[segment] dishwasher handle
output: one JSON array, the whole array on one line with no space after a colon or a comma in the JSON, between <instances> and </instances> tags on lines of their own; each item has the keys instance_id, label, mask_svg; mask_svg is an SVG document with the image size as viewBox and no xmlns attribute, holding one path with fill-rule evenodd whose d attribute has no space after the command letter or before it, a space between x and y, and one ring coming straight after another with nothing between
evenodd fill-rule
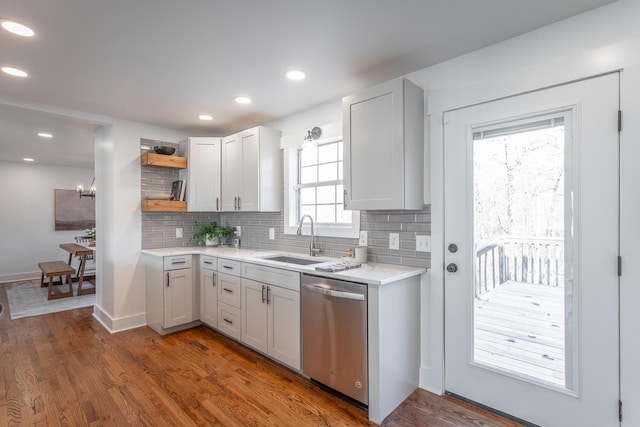
<instances>
[{"instance_id":1,"label":"dishwasher handle","mask_svg":"<svg viewBox=\"0 0 640 427\"><path fill-rule=\"evenodd\" d=\"M363 294L348 292L325 288L307 284L303 284L303 288L313 292L320 293L325 295L332 296L337 298L357 300L364 301L366 296Z\"/></svg>"}]
</instances>

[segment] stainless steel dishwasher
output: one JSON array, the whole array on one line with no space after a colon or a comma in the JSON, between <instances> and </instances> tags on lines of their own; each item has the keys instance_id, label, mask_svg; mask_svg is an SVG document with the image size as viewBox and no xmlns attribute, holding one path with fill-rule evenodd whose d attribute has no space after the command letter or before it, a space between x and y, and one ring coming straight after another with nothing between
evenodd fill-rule
<instances>
[{"instance_id":1,"label":"stainless steel dishwasher","mask_svg":"<svg viewBox=\"0 0 640 427\"><path fill-rule=\"evenodd\" d=\"M301 302L303 351L303 371L305 375L368 406L367 322L367 285L302 274Z\"/></svg>"}]
</instances>

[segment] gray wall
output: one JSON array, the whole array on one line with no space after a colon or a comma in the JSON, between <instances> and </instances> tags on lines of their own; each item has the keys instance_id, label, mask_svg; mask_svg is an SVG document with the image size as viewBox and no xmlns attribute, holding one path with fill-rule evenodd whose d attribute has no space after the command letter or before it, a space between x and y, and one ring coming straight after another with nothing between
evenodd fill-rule
<instances>
[{"instance_id":1,"label":"gray wall","mask_svg":"<svg viewBox=\"0 0 640 427\"><path fill-rule=\"evenodd\" d=\"M192 246L190 240L196 230L195 221L207 222L215 221L224 226L241 226L241 247L245 248L266 249L287 252L308 253L309 236L284 235L284 217L281 212L271 213L242 212L208 213L152 213L142 212L142 249ZM415 252L415 235L430 235L430 205L421 211L379 211L361 212L361 230L368 230L368 261L423 267L430 267L430 252ZM170 192L172 182L178 179L178 172L170 169L144 167L142 171L142 197L144 198L151 192ZM357 246L359 239L316 237L316 244L322 251L322 255L336 257L345 256L347 248ZM400 250L390 250L388 238L389 232L397 232L400 236ZM175 230L179 227L183 228L183 238L175 238ZM268 240L269 228L275 228L275 240Z\"/></svg>"}]
</instances>

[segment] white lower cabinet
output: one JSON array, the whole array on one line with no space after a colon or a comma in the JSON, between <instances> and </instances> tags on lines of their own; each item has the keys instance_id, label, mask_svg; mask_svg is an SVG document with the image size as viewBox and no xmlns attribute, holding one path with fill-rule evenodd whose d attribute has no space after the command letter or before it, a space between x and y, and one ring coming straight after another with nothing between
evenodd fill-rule
<instances>
[{"instance_id":1,"label":"white lower cabinet","mask_svg":"<svg viewBox=\"0 0 640 427\"><path fill-rule=\"evenodd\" d=\"M193 308L198 295L194 295L194 291L197 287L193 280L192 265L192 255L184 256L172 256L162 257L148 256L146 262L146 303L147 325L160 334L165 334L195 326L200 316L199 309Z\"/></svg>"},{"instance_id":2,"label":"white lower cabinet","mask_svg":"<svg viewBox=\"0 0 640 427\"><path fill-rule=\"evenodd\" d=\"M218 294L217 261L215 257L203 255L200 258L200 284L201 296L200 300L201 304L201 314L200 321L216 329L218 324Z\"/></svg>"},{"instance_id":3,"label":"white lower cabinet","mask_svg":"<svg viewBox=\"0 0 640 427\"><path fill-rule=\"evenodd\" d=\"M242 277L242 342L299 371L301 365L300 336L300 308L299 273L287 272L296 282L292 285L286 282L283 286L290 286L295 289L290 289ZM244 265L243 274L250 270L249 275L257 271L263 278L274 272L278 273L285 271L250 265Z\"/></svg>"},{"instance_id":4,"label":"white lower cabinet","mask_svg":"<svg viewBox=\"0 0 640 427\"><path fill-rule=\"evenodd\" d=\"M241 339L241 292L240 277L224 273L218 273L218 298L217 321L217 328L222 332L238 340Z\"/></svg>"}]
</instances>

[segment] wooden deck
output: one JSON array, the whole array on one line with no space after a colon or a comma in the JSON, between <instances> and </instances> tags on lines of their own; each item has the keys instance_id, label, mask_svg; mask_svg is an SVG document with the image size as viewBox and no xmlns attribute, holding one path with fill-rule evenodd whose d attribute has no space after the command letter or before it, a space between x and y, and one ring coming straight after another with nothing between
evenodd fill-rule
<instances>
[{"instance_id":1,"label":"wooden deck","mask_svg":"<svg viewBox=\"0 0 640 427\"><path fill-rule=\"evenodd\" d=\"M476 300L475 321L475 360L499 369L510 371L561 386L565 385L564 316L564 288L554 286L538 285L509 281L490 292L482 295Z\"/></svg>"}]
</instances>

